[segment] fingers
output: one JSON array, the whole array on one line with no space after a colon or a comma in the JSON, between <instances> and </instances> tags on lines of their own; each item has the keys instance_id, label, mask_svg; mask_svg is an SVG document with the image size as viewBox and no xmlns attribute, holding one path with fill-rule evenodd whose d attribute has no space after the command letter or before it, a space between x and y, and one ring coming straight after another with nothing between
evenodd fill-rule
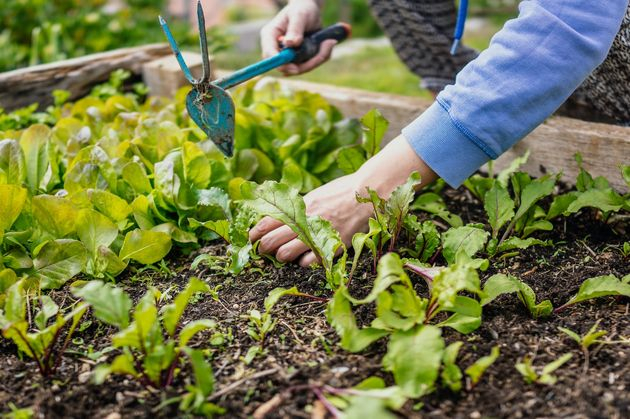
<instances>
[{"instance_id":1,"label":"fingers","mask_svg":"<svg viewBox=\"0 0 630 419\"><path fill-rule=\"evenodd\" d=\"M298 239L294 239L289 242L279 247L276 253L276 259L279 261L284 263L293 261L294 260L304 253L310 249L302 242Z\"/></svg>"},{"instance_id":2,"label":"fingers","mask_svg":"<svg viewBox=\"0 0 630 419\"><path fill-rule=\"evenodd\" d=\"M286 27L286 17L278 17L278 19L271 22L261 30L261 46L263 57L266 58L273 56L280 52L278 40L279 37L284 34L284 27Z\"/></svg>"},{"instance_id":3,"label":"fingers","mask_svg":"<svg viewBox=\"0 0 630 419\"><path fill-rule=\"evenodd\" d=\"M288 22L286 29L286 33L284 37L283 42L286 47L297 47L301 45L303 40L304 34L306 30L307 16L305 12L299 11L292 14Z\"/></svg>"},{"instance_id":4,"label":"fingers","mask_svg":"<svg viewBox=\"0 0 630 419\"><path fill-rule=\"evenodd\" d=\"M274 230L283 225L283 223L270 217L265 217L260 221L250 230L249 235L250 241L253 243L260 239L266 234Z\"/></svg>"},{"instance_id":5,"label":"fingers","mask_svg":"<svg viewBox=\"0 0 630 419\"><path fill-rule=\"evenodd\" d=\"M284 225L279 227L263 236L260 241L259 250L262 253L270 254L274 254L279 248L297 237L297 234L292 231L288 226Z\"/></svg>"},{"instance_id":6,"label":"fingers","mask_svg":"<svg viewBox=\"0 0 630 419\"><path fill-rule=\"evenodd\" d=\"M319 260L315 254L311 251L302 256L299 261L299 265L302 267L308 267L315 263L319 263Z\"/></svg>"},{"instance_id":7,"label":"fingers","mask_svg":"<svg viewBox=\"0 0 630 419\"><path fill-rule=\"evenodd\" d=\"M327 40L321 43L319 51L317 55L308 61L299 65L295 64L289 64L280 69L284 74L288 76L301 74L312 70L330 59L334 46L339 42L335 40Z\"/></svg>"}]
</instances>

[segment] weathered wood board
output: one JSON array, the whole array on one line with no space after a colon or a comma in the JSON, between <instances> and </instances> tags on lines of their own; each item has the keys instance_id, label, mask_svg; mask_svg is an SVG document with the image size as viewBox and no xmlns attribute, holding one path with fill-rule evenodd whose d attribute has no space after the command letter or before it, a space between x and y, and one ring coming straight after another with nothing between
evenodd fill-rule
<instances>
[{"instance_id":1,"label":"weathered wood board","mask_svg":"<svg viewBox=\"0 0 630 419\"><path fill-rule=\"evenodd\" d=\"M83 57L1 73L0 74L0 106L9 111L35 103L39 103L43 107L52 103L52 91L58 89L68 90L71 94L71 99L79 98L87 94L94 85L107 80L111 72L117 69L126 69L139 76L144 64L172 54L167 44L153 44L144 46L127 48L101 53L89 55Z\"/></svg>"}]
</instances>

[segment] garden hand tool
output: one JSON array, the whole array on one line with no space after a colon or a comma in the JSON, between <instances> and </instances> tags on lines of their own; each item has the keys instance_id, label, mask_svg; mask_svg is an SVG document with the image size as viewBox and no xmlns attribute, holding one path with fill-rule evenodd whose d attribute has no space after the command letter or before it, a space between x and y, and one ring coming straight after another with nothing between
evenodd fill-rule
<instances>
[{"instance_id":1,"label":"garden hand tool","mask_svg":"<svg viewBox=\"0 0 630 419\"><path fill-rule=\"evenodd\" d=\"M189 115L193 120L228 158L233 155L234 143L234 124L235 112L233 100L226 90L283 65L291 63L303 63L314 57L319 51L322 42L326 40L336 40L340 42L344 40L350 35L351 29L349 25L344 23L338 23L314 33L305 35L303 43L298 48L284 48L276 55L241 69L230 75L214 81L210 80L211 74L204 14L200 0L197 6L197 13L200 37L203 73L200 79L193 78L189 68L185 62L169 28L164 19L160 15L159 20L171 47L182 70L187 80L192 84L193 88L187 96L186 104Z\"/></svg>"}]
</instances>

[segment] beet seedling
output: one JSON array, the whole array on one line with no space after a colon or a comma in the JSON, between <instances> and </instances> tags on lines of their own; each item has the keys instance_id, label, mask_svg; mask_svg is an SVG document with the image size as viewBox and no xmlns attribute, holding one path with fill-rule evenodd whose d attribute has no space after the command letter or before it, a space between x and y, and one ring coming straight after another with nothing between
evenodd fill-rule
<instances>
[{"instance_id":1,"label":"beet seedling","mask_svg":"<svg viewBox=\"0 0 630 419\"><path fill-rule=\"evenodd\" d=\"M546 385L554 385L557 381L557 377L551 374L558 369L572 358L572 353L568 353L545 365L542 369L540 373L537 373L535 368L532 364L532 360L529 356L524 357L522 361L519 362L514 366L528 384L536 383Z\"/></svg>"},{"instance_id":2,"label":"beet seedling","mask_svg":"<svg viewBox=\"0 0 630 419\"><path fill-rule=\"evenodd\" d=\"M197 333L215 328L215 322L208 319L191 321L184 326L180 324L185 310L193 296L198 293L206 293L210 291L207 284L193 277L183 291L177 295L171 303L158 308L159 291L151 289L143 296L133 310L133 314L130 319L132 304L130 297L119 288L99 281L92 281L77 289L72 290L74 294L89 303L93 309L95 317L105 323L118 328L119 332L112 337L113 346L123 352L116 357L111 364L100 365L94 372L94 378L97 383L101 383L112 373L132 376L146 386L160 389L170 386L185 357L189 342Z\"/></svg>"},{"instance_id":3,"label":"beet seedling","mask_svg":"<svg viewBox=\"0 0 630 419\"><path fill-rule=\"evenodd\" d=\"M70 342L78 324L88 308L86 304L79 303L64 314L59 307L50 297L45 295L31 296L29 286L26 279L20 279L8 288L3 311L0 311L0 328L4 337L13 341L21 352L36 361L40 374L45 377L53 375L61 364L62 358Z\"/></svg>"},{"instance_id":4,"label":"beet seedling","mask_svg":"<svg viewBox=\"0 0 630 419\"><path fill-rule=\"evenodd\" d=\"M596 343L603 343L598 339L608 333L604 330L598 330L599 322L598 320L589 330L585 335L581 336L575 332L569 329L561 327L558 327L559 330L568 336L572 339L579 345L583 352L584 356L584 361L583 372L584 374L588 371L590 355L589 350L590 346Z\"/></svg>"}]
</instances>

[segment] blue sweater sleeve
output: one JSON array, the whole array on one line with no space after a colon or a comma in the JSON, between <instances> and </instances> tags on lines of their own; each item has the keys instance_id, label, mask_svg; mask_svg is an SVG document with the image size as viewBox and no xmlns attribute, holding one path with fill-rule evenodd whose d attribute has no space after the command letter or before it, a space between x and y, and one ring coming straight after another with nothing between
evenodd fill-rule
<instances>
[{"instance_id":1,"label":"blue sweater sleeve","mask_svg":"<svg viewBox=\"0 0 630 419\"><path fill-rule=\"evenodd\" d=\"M531 131L562 105L594 69L604 61L619 29L628 5L628 0L529 0L521 2L518 17L506 23L503 29L493 37L489 47L459 73L455 83L440 93L432 106L401 132L421 158L441 177L452 186L456 187L488 160L496 158Z\"/></svg>"}]
</instances>

